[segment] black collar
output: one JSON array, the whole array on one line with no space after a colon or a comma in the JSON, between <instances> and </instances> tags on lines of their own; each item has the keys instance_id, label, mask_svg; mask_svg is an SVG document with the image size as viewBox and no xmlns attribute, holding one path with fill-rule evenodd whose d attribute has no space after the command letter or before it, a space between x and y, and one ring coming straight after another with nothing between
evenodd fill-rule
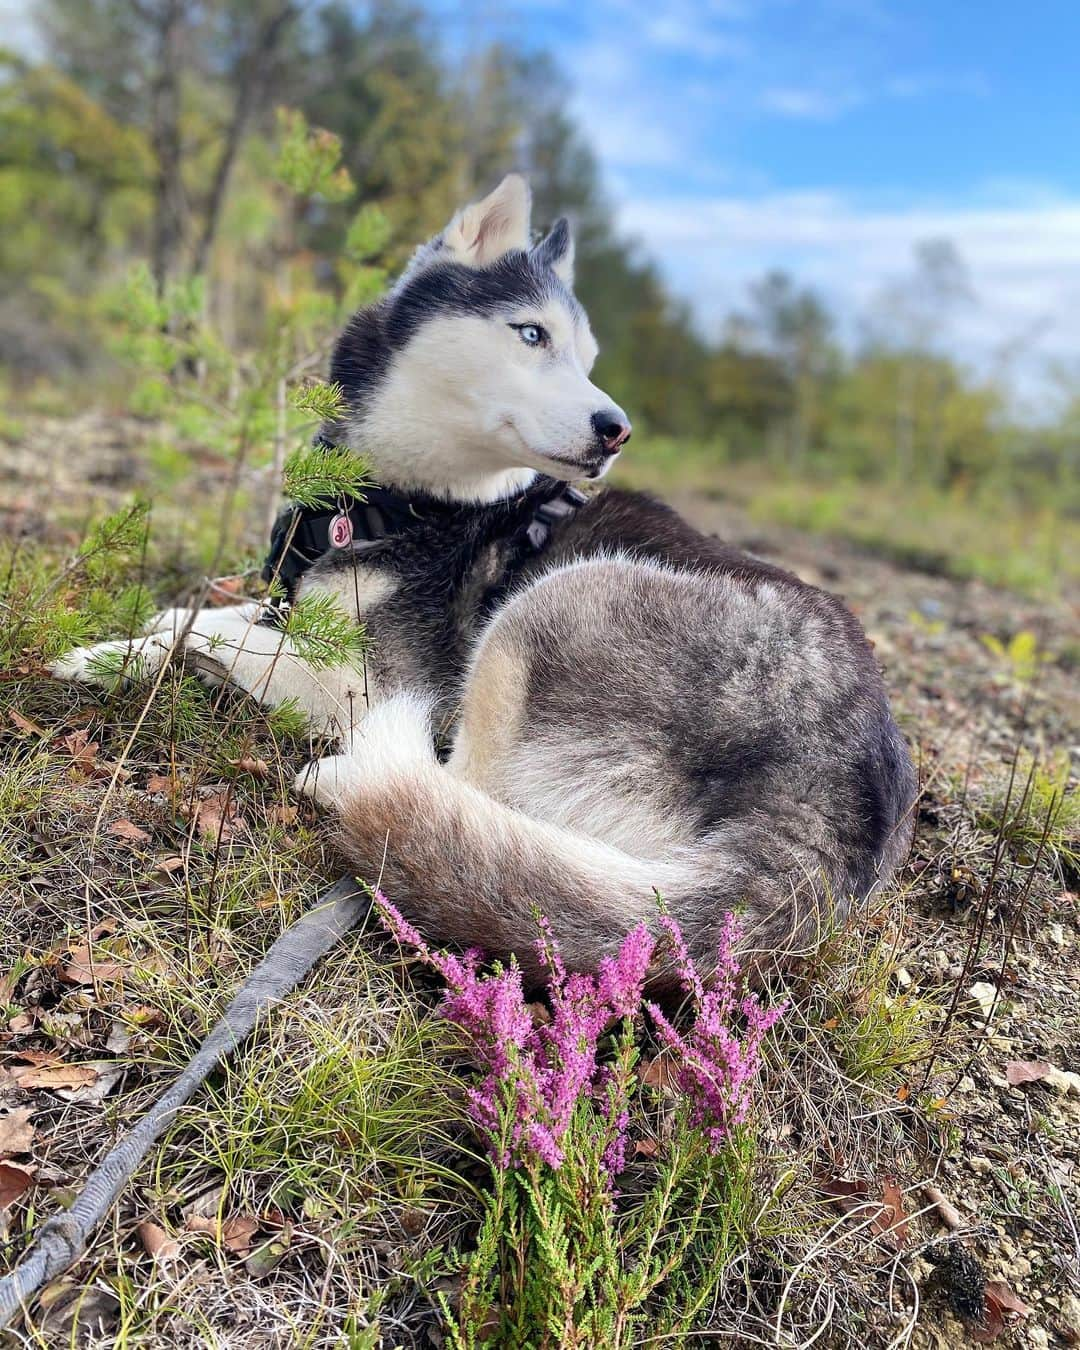
<instances>
[{"instance_id":1,"label":"black collar","mask_svg":"<svg viewBox=\"0 0 1080 1350\"><path fill-rule=\"evenodd\" d=\"M265 582L280 581L288 601L292 601L298 581L318 559L333 551L351 548L355 542L370 542L430 527L453 528L455 519L477 512L505 513L511 526L509 569L513 573L530 557L540 553L548 546L554 525L571 517L587 500L586 495L568 483L543 478L518 497L486 505L464 505L422 494L407 496L394 490L375 486L365 488L362 498L344 498L336 508L287 507L278 515L272 530L270 548L261 576ZM533 506L522 521L522 507Z\"/></svg>"}]
</instances>

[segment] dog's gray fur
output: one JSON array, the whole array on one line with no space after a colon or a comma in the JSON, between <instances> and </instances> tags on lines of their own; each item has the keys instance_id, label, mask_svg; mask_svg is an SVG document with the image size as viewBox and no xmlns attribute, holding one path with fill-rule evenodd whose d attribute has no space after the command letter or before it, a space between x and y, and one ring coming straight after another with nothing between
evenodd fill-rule
<instances>
[{"instance_id":1,"label":"dog's gray fur","mask_svg":"<svg viewBox=\"0 0 1080 1350\"><path fill-rule=\"evenodd\" d=\"M547 550L522 562L513 542L558 478L599 476L619 443L594 427L620 428L626 416L587 380L596 347L572 290L572 243L564 222L529 250L525 184L511 177L424 247L386 300L352 320L332 364L348 405L332 436L367 454L384 484L410 493L419 513L415 529L320 560L302 580L301 593L330 590L366 627L373 647L365 670L314 673L275 630L255 626L255 607L203 612L192 621L184 645L208 679L234 681L268 704L298 698L317 724L339 731L344 752L309 765L297 785L338 810L342 851L359 875L374 881L431 937L516 955L533 977L536 909L547 915L569 965L590 968L639 920L655 918L659 892L700 958L711 957L725 910L743 908L747 947L764 958L803 949L890 876L907 849L915 778L868 643L853 616L836 598L697 532L667 508L643 496L606 490L557 528ZM162 615L136 651L146 669L158 665L185 615ZM57 673L86 679L93 649L66 657ZM549 333L540 351L518 337L541 324ZM435 754L439 736L450 749L445 764Z\"/></svg>"}]
</instances>

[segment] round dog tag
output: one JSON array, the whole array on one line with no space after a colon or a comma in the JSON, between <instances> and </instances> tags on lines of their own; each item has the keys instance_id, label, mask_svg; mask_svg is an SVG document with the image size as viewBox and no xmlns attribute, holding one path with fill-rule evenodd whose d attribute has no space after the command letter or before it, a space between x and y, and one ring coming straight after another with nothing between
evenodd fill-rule
<instances>
[{"instance_id":1,"label":"round dog tag","mask_svg":"<svg viewBox=\"0 0 1080 1350\"><path fill-rule=\"evenodd\" d=\"M329 542L334 548L341 549L346 547L352 542L353 536L352 520L346 512L339 512L332 519L329 526Z\"/></svg>"}]
</instances>

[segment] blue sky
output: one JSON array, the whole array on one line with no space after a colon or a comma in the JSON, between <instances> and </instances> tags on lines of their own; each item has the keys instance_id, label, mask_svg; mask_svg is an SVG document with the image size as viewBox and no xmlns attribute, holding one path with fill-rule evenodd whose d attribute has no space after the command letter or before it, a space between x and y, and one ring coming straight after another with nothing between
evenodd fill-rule
<instances>
[{"instance_id":1,"label":"blue sky","mask_svg":"<svg viewBox=\"0 0 1080 1350\"><path fill-rule=\"evenodd\" d=\"M1080 340L1080 3L1055 0L710 0L696 3L632 0L520 0L515 4L437 2L448 37L499 35L552 51L575 85L574 109L600 158L605 185L620 223L658 260L674 288L692 300L702 326L712 329L745 292L746 282L770 266L785 266L823 291L850 330L881 290L910 269L913 246L921 239L950 237L968 264L977 300L951 318L946 338L972 364L1011 373L1023 397L1043 397L1049 360L1071 360ZM1072 361L1080 383L1080 354Z\"/></svg>"}]
</instances>

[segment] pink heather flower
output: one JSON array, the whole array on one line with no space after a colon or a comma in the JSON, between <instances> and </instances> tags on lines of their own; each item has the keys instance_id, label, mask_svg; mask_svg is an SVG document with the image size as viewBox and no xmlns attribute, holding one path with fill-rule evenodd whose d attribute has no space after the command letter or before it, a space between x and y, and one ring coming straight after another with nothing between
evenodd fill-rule
<instances>
[{"instance_id":1,"label":"pink heather flower","mask_svg":"<svg viewBox=\"0 0 1080 1350\"><path fill-rule=\"evenodd\" d=\"M484 1077L466 1092L472 1117L486 1139L496 1166L504 1169L533 1157L556 1169L563 1163L563 1140L582 1101L607 1101L603 1165L610 1179L624 1169L629 1116L621 1087L610 1070L597 1064L599 1042L615 1021L638 1014L656 941L643 923L628 933L615 956L603 958L595 975L567 972L547 921L542 919L536 948L547 968L551 1021L535 1027L525 1000L518 966L481 973L482 952L472 948L461 957L431 950L417 931L380 892L375 899L385 927L446 980L443 1013L467 1034ZM754 997L736 1001L739 967L735 953L739 935L736 919L728 913L723 923L712 985L706 992L676 921L664 915L659 921L670 937L681 979L696 1008L696 1022L684 1037L652 1002L647 1004L662 1042L676 1055L678 1082L691 1101L691 1123L703 1129L712 1147L719 1147L748 1111L751 1081L760 1068L760 1043L783 1009L762 1010ZM747 1021L741 1040L730 1027L738 1010Z\"/></svg>"},{"instance_id":2,"label":"pink heather flower","mask_svg":"<svg viewBox=\"0 0 1080 1350\"><path fill-rule=\"evenodd\" d=\"M764 1037L784 1012L784 1004L765 1011L752 995L737 1002L736 993L739 971L736 950L741 935L736 918L729 912L724 919L718 946L715 972L710 989L705 991L675 919L663 915L660 922L670 935L684 989L692 996L696 1013L694 1024L684 1037L653 1002L647 1005L662 1043L672 1051L677 1064L676 1081L689 1098L691 1123L704 1129L712 1146L719 1149L734 1127L744 1122L748 1112L752 1082L761 1068L761 1047ZM730 1027L737 1010L747 1022L742 1039Z\"/></svg>"}]
</instances>

